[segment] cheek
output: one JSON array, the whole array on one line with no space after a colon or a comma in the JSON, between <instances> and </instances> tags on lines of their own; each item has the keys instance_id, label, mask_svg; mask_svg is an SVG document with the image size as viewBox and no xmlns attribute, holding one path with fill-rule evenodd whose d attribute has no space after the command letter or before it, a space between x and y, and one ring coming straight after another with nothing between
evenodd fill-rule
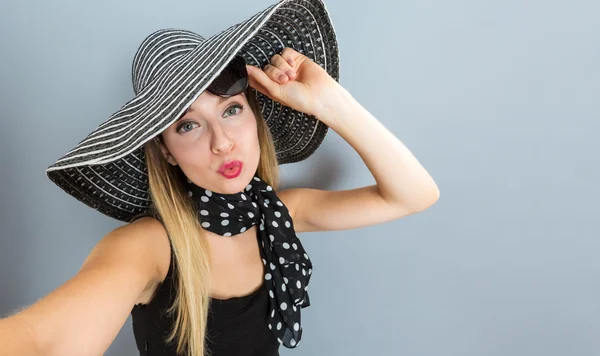
<instances>
[{"instance_id":1,"label":"cheek","mask_svg":"<svg viewBox=\"0 0 600 356\"><path fill-rule=\"evenodd\" d=\"M171 141L169 145L169 150L171 154L182 168L186 167L201 166L204 162L208 162L210 155L210 148L206 141L207 140L193 140L191 136L194 132L189 132L190 137L178 137Z\"/></svg>"},{"instance_id":2,"label":"cheek","mask_svg":"<svg viewBox=\"0 0 600 356\"><path fill-rule=\"evenodd\" d=\"M258 133L257 130L256 122L253 120L249 120L250 122L245 128L244 139L246 144L248 148L253 148L255 149L259 147Z\"/></svg>"}]
</instances>

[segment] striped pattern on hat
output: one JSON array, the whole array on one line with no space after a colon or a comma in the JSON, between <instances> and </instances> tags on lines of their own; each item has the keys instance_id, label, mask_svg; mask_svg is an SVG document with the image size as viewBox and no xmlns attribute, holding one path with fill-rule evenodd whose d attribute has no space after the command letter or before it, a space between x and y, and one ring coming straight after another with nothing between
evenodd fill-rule
<instances>
[{"instance_id":1,"label":"striped pattern on hat","mask_svg":"<svg viewBox=\"0 0 600 356\"><path fill-rule=\"evenodd\" d=\"M243 56L248 64L263 67L273 55L279 53L286 47L291 47L310 58L326 70L335 80L339 80L339 52L335 32L325 5L319 0L284 0L267 8L248 19L206 39L188 30L176 29L162 29L151 34L143 41L134 57L132 65L132 79L135 96L79 143L46 170L46 176L66 192L87 205L113 218L124 221L148 209L150 201L143 145L174 123L237 54ZM320 146L328 130L327 126L314 117L291 109L257 92L258 101L264 118L272 134L279 164L296 162L306 159Z\"/></svg>"}]
</instances>

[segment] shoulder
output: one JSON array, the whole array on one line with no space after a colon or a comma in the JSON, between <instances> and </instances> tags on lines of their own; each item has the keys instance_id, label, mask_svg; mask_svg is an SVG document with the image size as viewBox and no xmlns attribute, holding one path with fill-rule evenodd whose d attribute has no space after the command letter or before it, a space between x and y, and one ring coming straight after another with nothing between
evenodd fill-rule
<instances>
[{"instance_id":1,"label":"shoulder","mask_svg":"<svg viewBox=\"0 0 600 356\"><path fill-rule=\"evenodd\" d=\"M137 219L112 231L111 234L128 239L136 246L136 253L141 255L147 260L152 262L152 265L155 270L155 282L162 282L165 278L168 272L171 261L171 247L168 234L162 222L150 216L146 216Z\"/></svg>"},{"instance_id":2,"label":"shoulder","mask_svg":"<svg viewBox=\"0 0 600 356\"><path fill-rule=\"evenodd\" d=\"M290 189L286 189L277 191L277 196L285 206L288 210L291 216L293 217L302 195L302 188L292 188Z\"/></svg>"},{"instance_id":3,"label":"shoulder","mask_svg":"<svg viewBox=\"0 0 600 356\"><path fill-rule=\"evenodd\" d=\"M113 284L111 288L120 289L121 294L135 293L136 303L147 299L147 295L152 292L159 283L163 281L168 271L170 260L170 243L165 229L159 221L150 217L144 217L114 229L104 236L94 247L84 262L78 274L82 278L97 278L97 276L104 276Z\"/></svg>"}]
</instances>

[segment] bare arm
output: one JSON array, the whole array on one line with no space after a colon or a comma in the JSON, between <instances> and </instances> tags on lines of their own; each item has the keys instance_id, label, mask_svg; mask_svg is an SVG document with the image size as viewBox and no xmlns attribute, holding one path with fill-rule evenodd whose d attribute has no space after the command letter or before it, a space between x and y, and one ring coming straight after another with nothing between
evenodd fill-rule
<instances>
[{"instance_id":1,"label":"bare arm","mask_svg":"<svg viewBox=\"0 0 600 356\"><path fill-rule=\"evenodd\" d=\"M131 224L120 227L104 237L94 248L76 275L46 296L16 315L0 321L0 355L62 355L101 355L107 350L128 317L135 303L142 301L148 290L152 289L164 278L170 258L168 240L166 233L158 221L148 218L143 218Z\"/></svg>"},{"instance_id":2,"label":"bare arm","mask_svg":"<svg viewBox=\"0 0 600 356\"><path fill-rule=\"evenodd\" d=\"M375 179L377 184L347 190L331 191L307 188L294 188L281 191L278 195L290 211L297 232L323 231L352 229L381 223L393 220L425 210L431 206L438 200L440 193L436 183L410 150L351 96L349 92L336 83L327 107L318 117L325 118L328 125L350 144L363 160Z\"/></svg>"},{"instance_id":3,"label":"bare arm","mask_svg":"<svg viewBox=\"0 0 600 356\"><path fill-rule=\"evenodd\" d=\"M343 191L328 191L305 188L289 189L278 194L292 215L296 231L321 231L351 229L385 222L425 210L438 200L440 193L434 180L408 148L391 132L386 128L347 91L320 66L292 48L286 47L281 53L272 56L270 65L263 70L250 65L247 66L251 86L267 96L293 109L313 115L341 136L360 156L374 177L376 184ZM284 73L283 80L279 77Z\"/></svg>"}]
</instances>

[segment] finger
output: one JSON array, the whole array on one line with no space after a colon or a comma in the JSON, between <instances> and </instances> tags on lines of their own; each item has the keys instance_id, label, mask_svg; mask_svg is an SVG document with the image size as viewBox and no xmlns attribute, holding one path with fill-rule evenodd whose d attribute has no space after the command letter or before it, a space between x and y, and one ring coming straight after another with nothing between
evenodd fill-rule
<instances>
[{"instance_id":1,"label":"finger","mask_svg":"<svg viewBox=\"0 0 600 356\"><path fill-rule=\"evenodd\" d=\"M281 70L275 66L271 64L267 64L264 68L263 70L272 80L281 84L286 83L289 79L289 77Z\"/></svg>"},{"instance_id":2,"label":"finger","mask_svg":"<svg viewBox=\"0 0 600 356\"><path fill-rule=\"evenodd\" d=\"M267 89L255 80L253 77L249 76L249 84L251 87L255 89L262 94L268 97L270 97L270 96Z\"/></svg>"},{"instance_id":3,"label":"finger","mask_svg":"<svg viewBox=\"0 0 600 356\"><path fill-rule=\"evenodd\" d=\"M299 59L304 55L295 50L291 47L285 47L281 53L281 56L294 68Z\"/></svg>"},{"instance_id":4,"label":"finger","mask_svg":"<svg viewBox=\"0 0 600 356\"><path fill-rule=\"evenodd\" d=\"M277 54L271 58L271 64L273 65L283 72L287 75L289 79L294 79L296 74L294 68L290 66L289 62L284 59L281 55Z\"/></svg>"},{"instance_id":5,"label":"finger","mask_svg":"<svg viewBox=\"0 0 600 356\"><path fill-rule=\"evenodd\" d=\"M270 79L266 73L261 69L251 65L246 65L248 74L249 84L254 88L263 94L274 100L272 93L276 93L277 88L278 84Z\"/></svg>"}]
</instances>

